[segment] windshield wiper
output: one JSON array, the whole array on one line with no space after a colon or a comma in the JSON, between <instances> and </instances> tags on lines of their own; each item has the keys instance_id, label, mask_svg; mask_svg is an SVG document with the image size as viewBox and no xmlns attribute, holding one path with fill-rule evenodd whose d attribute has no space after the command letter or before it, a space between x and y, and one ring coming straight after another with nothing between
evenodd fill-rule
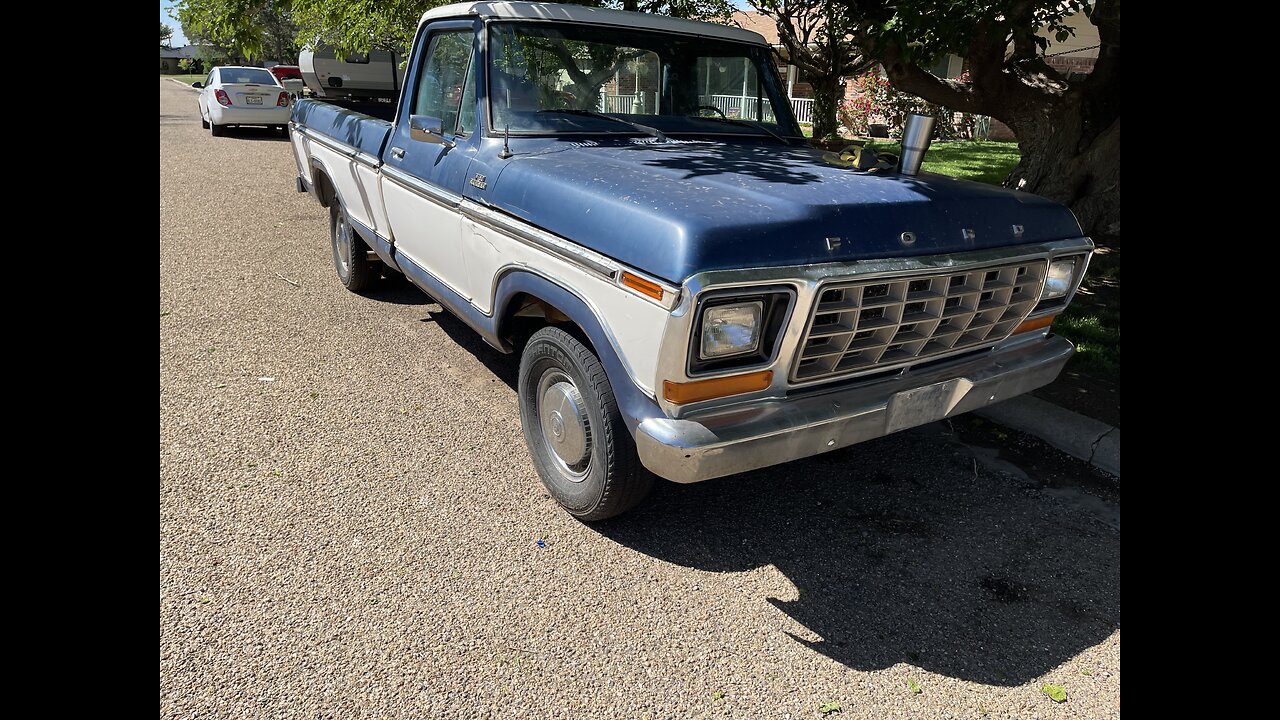
<instances>
[{"instance_id":1,"label":"windshield wiper","mask_svg":"<svg viewBox=\"0 0 1280 720\"><path fill-rule=\"evenodd\" d=\"M640 132L651 136L665 143L668 139L665 134L656 128L615 117L594 111L578 109L542 109L537 113L554 113L603 119L626 125Z\"/></svg>"},{"instance_id":2,"label":"windshield wiper","mask_svg":"<svg viewBox=\"0 0 1280 720\"><path fill-rule=\"evenodd\" d=\"M717 117L689 116L696 119L723 122L754 129L767 134L782 143L789 146L791 142L783 136L764 125L756 122L737 118Z\"/></svg>"}]
</instances>

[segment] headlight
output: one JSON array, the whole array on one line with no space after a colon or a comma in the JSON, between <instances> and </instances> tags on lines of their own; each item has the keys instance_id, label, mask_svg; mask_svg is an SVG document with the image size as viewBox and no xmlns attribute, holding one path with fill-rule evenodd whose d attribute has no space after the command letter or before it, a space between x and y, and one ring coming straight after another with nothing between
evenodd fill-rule
<instances>
[{"instance_id":1,"label":"headlight","mask_svg":"<svg viewBox=\"0 0 1280 720\"><path fill-rule=\"evenodd\" d=\"M710 307L703 311L700 358L706 360L727 357L755 352L759 346L763 301L748 302Z\"/></svg>"},{"instance_id":2,"label":"headlight","mask_svg":"<svg viewBox=\"0 0 1280 720\"><path fill-rule=\"evenodd\" d=\"M1042 301L1055 299L1064 297L1071 291L1075 277L1078 258L1073 257L1067 259L1057 260L1051 263L1040 299Z\"/></svg>"}]
</instances>

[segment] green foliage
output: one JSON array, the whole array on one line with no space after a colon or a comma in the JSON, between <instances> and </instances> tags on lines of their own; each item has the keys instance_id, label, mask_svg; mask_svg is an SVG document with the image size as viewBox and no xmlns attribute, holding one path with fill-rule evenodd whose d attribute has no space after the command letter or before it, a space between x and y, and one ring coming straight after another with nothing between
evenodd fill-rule
<instances>
[{"instance_id":1,"label":"green foliage","mask_svg":"<svg viewBox=\"0 0 1280 720\"><path fill-rule=\"evenodd\" d=\"M907 685L910 692L917 695L922 693L922 688L917 681L913 678L907 678Z\"/></svg>"},{"instance_id":2,"label":"green foliage","mask_svg":"<svg viewBox=\"0 0 1280 720\"><path fill-rule=\"evenodd\" d=\"M167 47L169 46L173 33L173 28L162 22L160 24L160 45Z\"/></svg>"},{"instance_id":3,"label":"green foliage","mask_svg":"<svg viewBox=\"0 0 1280 720\"><path fill-rule=\"evenodd\" d=\"M175 5L177 16L188 39L195 44L218 46L225 56L249 59L262 58L291 62L296 60L298 29L293 20L290 0L179 0Z\"/></svg>"},{"instance_id":4,"label":"green foliage","mask_svg":"<svg viewBox=\"0 0 1280 720\"><path fill-rule=\"evenodd\" d=\"M827 702L819 707L819 712L824 715L841 712L842 708L841 704L837 702Z\"/></svg>"},{"instance_id":5,"label":"green foliage","mask_svg":"<svg viewBox=\"0 0 1280 720\"><path fill-rule=\"evenodd\" d=\"M1061 703L1067 701L1067 694L1065 690L1062 686L1050 684L1045 684L1041 692L1057 703Z\"/></svg>"},{"instance_id":6,"label":"green foliage","mask_svg":"<svg viewBox=\"0 0 1280 720\"><path fill-rule=\"evenodd\" d=\"M274 54L278 60L286 57L281 51L281 30L287 28L290 47L324 44L333 46L340 55L363 53L376 49L402 52L411 45L419 21L424 11L446 4L449 0L179 0L176 7L186 35L194 42L198 37L227 48L247 58ZM659 14L706 19L726 18L732 11L730 0L582 0L574 4L631 9Z\"/></svg>"},{"instance_id":7,"label":"green foliage","mask_svg":"<svg viewBox=\"0 0 1280 720\"><path fill-rule=\"evenodd\" d=\"M1064 22L1072 13L1091 13L1095 0L950 0L941 6L934 0L834 0L853 19L856 34L871 46L892 42L905 50L905 59L920 65L929 65L949 52L966 57L975 38L995 36L1026 40L1042 53L1049 42L1047 37L1035 34L1041 29L1064 40L1074 31Z\"/></svg>"}]
</instances>

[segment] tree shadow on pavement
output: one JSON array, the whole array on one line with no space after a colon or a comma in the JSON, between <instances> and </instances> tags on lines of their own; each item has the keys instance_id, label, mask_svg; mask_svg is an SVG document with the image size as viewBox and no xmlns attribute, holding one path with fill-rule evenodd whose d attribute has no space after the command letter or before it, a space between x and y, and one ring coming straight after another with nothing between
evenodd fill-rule
<instances>
[{"instance_id":1,"label":"tree shadow on pavement","mask_svg":"<svg viewBox=\"0 0 1280 720\"><path fill-rule=\"evenodd\" d=\"M695 485L664 484L650 502L624 516L595 526L603 535L627 547L671 563L710 572L738 572L772 564L796 586L796 599L765 598L819 639L787 632L797 641L849 667L866 671L882 669L901 662L960 679L1010 687L1033 679L1110 636L1120 624L1120 534L1080 505L1064 502L1062 492L1005 464L1012 474L979 464L977 452L988 458L996 454L969 448L937 424L795 463Z\"/></svg>"},{"instance_id":2,"label":"tree shadow on pavement","mask_svg":"<svg viewBox=\"0 0 1280 720\"><path fill-rule=\"evenodd\" d=\"M424 322L431 321L438 325L453 341L470 353L500 380L515 391L518 383L519 355L515 354L507 354L500 352L486 343L477 332L447 311L441 309L429 311L429 318L423 318Z\"/></svg>"}]
</instances>

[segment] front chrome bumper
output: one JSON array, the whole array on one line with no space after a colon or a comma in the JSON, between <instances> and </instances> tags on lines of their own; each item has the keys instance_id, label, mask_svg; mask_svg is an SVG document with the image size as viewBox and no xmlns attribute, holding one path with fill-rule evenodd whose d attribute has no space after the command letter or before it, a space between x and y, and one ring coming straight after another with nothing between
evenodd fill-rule
<instances>
[{"instance_id":1,"label":"front chrome bumper","mask_svg":"<svg viewBox=\"0 0 1280 720\"><path fill-rule=\"evenodd\" d=\"M827 391L818 391L782 400L765 400L690 415L680 419L646 418L636 429L637 446L642 463L655 474L676 482L691 483L760 468L826 452L969 411L1036 389L1054 381L1074 351L1072 343L1053 336L1021 343L941 365Z\"/></svg>"}]
</instances>

